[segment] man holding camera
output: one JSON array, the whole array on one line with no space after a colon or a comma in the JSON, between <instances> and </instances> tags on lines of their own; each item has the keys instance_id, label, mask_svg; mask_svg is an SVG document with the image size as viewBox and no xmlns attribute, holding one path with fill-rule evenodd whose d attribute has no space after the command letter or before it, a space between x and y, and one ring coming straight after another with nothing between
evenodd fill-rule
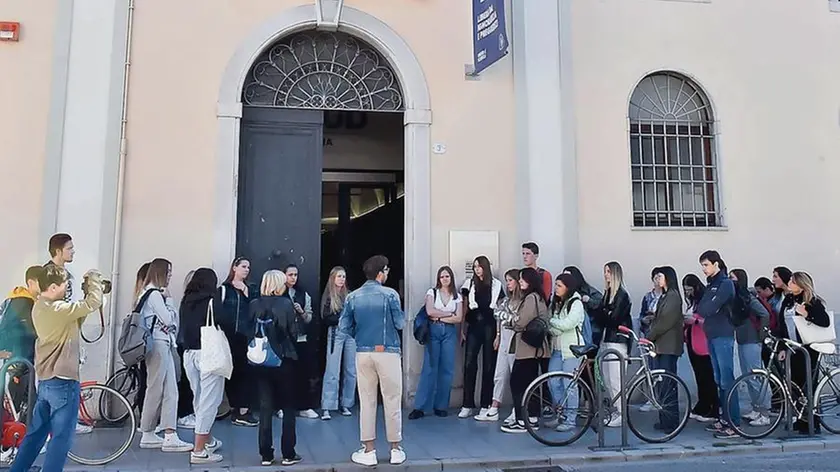
<instances>
[{"instance_id":1,"label":"man holding camera","mask_svg":"<svg viewBox=\"0 0 840 472\"><path fill-rule=\"evenodd\" d=\"M65 301L69 281L67 271L56 264L47 264L39 278L40 294L33 307L32 316L37 338L35 346L35 368L39 384L31 420L15 461L10 468L10 472L29 471L47 439L51 435L42 471L62 471L65 464L78 419L80 387L79 374L80 350L80 328L85 318L91 313L99 309L103 302L103 279L99 271L91 270L85 275L83 285L84 299L76 302Z\"/></svg>"}]
</instances>

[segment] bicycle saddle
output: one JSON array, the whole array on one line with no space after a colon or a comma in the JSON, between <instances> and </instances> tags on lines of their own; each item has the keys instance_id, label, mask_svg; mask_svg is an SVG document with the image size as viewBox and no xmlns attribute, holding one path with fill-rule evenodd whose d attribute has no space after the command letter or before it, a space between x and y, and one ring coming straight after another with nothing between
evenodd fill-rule
<instances>
[{"instance_id":1,"label":"bicycle saddle","mask_svg":"<svg viewBox=\"0 0 840 472\"><path fill-rule=\"evenodd\" d=\"M830 355L835 353L836 347L833 343L813 343L808 346L815 351L822 354Z\"/></svg>"},{"instance_id":2,"label":"bicycle saddle","mask_svg":"<svg viewBox=\"0 0 840 472\"><path fill-rule=\"evenodd\" d=\"M570 351L578 358L583 357L590 353L597 351L597 346L593 345L574 345L569 347Z\"/></svg>"}]
</instances>

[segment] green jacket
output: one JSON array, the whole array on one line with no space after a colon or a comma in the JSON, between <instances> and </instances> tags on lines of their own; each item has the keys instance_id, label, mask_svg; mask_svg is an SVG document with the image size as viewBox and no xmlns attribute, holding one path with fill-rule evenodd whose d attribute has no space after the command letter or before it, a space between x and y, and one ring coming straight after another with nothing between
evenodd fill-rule
<instances>
[{"instance_id":1,"label":"green jacket","mask_svg":"<svg viewBox=\"0 0 840 472\"><path fill-rule=\"evenodd\" d=\"M570 359L574 357L569 346L585 344L582 337L582 326L586 312L583 303L579 294L576 292L560 307L552 306L551 318L549 320L550 330L552 337L552 347L553 351L562 351L563 359Z\"/></svg>"},{"instance_id":2,"label":"green jacket","mask_svg":"<svg viewBox=\"0 0 840 472\"><path fill-rule=\"evenodd\" d=\"M661 296L658 302L654 320L652 321L647 338L656 344L656 354L667 354L679 356L683 353L684 333L684 322L681 296L676 290L669 290Z\"/></svg>"}]
</instances>

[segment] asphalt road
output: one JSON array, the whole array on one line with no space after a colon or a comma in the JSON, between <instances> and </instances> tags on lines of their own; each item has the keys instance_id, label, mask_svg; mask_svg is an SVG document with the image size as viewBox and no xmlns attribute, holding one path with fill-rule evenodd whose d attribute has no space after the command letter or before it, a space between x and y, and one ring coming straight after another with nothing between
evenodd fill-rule
<instances>
[{"instance_id":1,"label":"asphalt road","mask_svg":"<svg viewBox=\"0 0 840 472\"><path fill-rule=\"evenodd\" d=\"M648 472L673 468L682 472L731 472L735 471L752 472L778 471L791 472L835 472L840 471L840 451L822 451L814 453L790 453L774 455L762 455L758 456L748 455L715 456L687 459L676 462L672 460L667 462L662 461L613 463L607 464L595 464L578 467L564 467L564 472ZM562 472L556 469L550 472Z\"/></svg>"}]
</instances>

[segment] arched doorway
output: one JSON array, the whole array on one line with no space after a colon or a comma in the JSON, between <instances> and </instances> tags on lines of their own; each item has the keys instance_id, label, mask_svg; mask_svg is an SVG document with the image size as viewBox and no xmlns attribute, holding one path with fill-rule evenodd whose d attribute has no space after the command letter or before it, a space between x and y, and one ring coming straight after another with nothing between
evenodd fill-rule
<instances>
[{"instance_id":1,"label":"arched doorway","mask_svg":"<svg viewBox=\"0 0 840 472\"><path fill-rule=\"evenodd\" d=\"M416 57L404 40L385 23L369 14L346 5L336 17L336 23L327 24L317 12L317 5L304 5L285 10L256 27L236 48L222 76L217 111L218 128L216 166L216 202L214 214L213 267L220 273L226 273L229 263L235 255L238 200L240 133L243 110L242 96L247 75L259 55L283 38L302 31L322 28L349 34L369 44L386 59L402 88L405 186L405 213L404 220L405 306L408 313L414 313L422 303L422 296L432 278L430 196L431 121L430 98L425 76ZM408 342L403 354L406 380L406 396L410 396L416 386L423 350Z\"/></svg>"},{"instance_id":2,"label":"arched doorway","mask_svg":"<svg viewBox=\"0 0 840 472\"><path fill-rule=\"evenodd\" d=\"M291 263L298 265L302 284L311 294L315 303L330 266L345 265L351 289L365 281L359 268L367 257L381 252L391 260L392 274L387 284L400 291L403 272L403 203L397 192L403 182L402 115L404 108L400 84L387 61L368 44L346 33L305 31L282 38L258 56L245 79L242 95L243 111L240 142L236 251L251 258L251 268L257 277L267 269L281 269Z\"/></svg>"}]
</instances>

